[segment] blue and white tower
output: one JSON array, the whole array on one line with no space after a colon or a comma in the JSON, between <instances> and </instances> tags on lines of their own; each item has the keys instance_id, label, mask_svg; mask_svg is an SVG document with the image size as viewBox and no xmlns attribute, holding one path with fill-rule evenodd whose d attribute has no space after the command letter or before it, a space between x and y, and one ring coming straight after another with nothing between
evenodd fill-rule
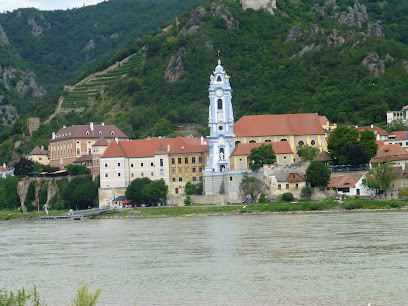
<instances>
[{"instance_id":1,"label":"blue and white tower","mask_svg":"<svg viewBox=\"0 0 408 306\"><path fill-rule=\"evenodd\" d=\"M221 61L218 59L218 64L214 72L210 77L209 96L210 101L209 110L209 118L210 136L208 137L209 141L209 158L205 170L205 175L219 174L230 170L230 163L229 158L233 149L233 144L232 139L234 135L233 130L234 119L231 101L232 96L231 94L232 90L229 81L229 77L221 65Z\"/></svg>"}]
</instances>

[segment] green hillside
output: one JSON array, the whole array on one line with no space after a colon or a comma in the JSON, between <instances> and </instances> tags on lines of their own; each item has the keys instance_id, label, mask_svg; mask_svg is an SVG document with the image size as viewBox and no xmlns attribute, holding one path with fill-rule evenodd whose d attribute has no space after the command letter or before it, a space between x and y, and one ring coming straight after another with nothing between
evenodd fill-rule
<instances>
[{"instance_id":1,"label":"green hillside","mask_svg":"<svg viewBox=\"0 0 408 306\"><path fill-rule=\"evenodd\" d=\"M273 15L265 10L242 9L240 2L224 0L206 3L165 24L122 51L121 55L101 66L96 70L102 70L131 55L129 62L97 76L62 93L64 112L58 115L49 126L42 127L29 143L18 150L26 152L36 144L46 144L52 129L56 130L63 124L75 124L93 122L114 123L132 138L165 135L173 135L175 124L186 123L206 124L208 117L208 98L207 89L210 75L216 65L218 50L224 67L231 78L235 120L246 114L317 112L338 123L359 124L384 123L387 110L399 109L408 102L408 51L405 35L408 5L402 0L383 2L361 1L325 1L279 1ZM52 112L57 100L52 103L45 104L34 113L44 119Z\"/></svg>"}]
</instances>

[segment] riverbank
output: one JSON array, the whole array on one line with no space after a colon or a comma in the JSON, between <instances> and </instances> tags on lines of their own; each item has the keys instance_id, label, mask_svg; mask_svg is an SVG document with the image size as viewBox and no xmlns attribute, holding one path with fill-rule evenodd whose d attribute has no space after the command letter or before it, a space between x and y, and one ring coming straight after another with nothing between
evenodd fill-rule
<instances>
[{"instance_id":1,"label":"riverbank","mask_svg":"<svg viewBox=\"0 0 408 306\"><path fill-rule=\"evenodd\" d=\"M99 219L122 218L156 218L186 216L203 216L228 215L249 214L253 215L277 213L279 214L286 213L294 214L311 213L334 213L338 212L369 211L408 210L408 202L405 200L386 200L364 199L352 199L350 198L343 202L339 202L332 199L323 201L302 201L290 203L286 202L251 204L233 204L224 206L216 205L194 205L183 207L156 207L125 209L121 211L113 210L104 215L97 217ZM37 220L39 216L46 215L44 211L36 212L32 212L25 214L15 211L0 210L0 220ZM59 215L66 214L68 211L50 211L50 215Z\"/></svg>"}]
</instances>

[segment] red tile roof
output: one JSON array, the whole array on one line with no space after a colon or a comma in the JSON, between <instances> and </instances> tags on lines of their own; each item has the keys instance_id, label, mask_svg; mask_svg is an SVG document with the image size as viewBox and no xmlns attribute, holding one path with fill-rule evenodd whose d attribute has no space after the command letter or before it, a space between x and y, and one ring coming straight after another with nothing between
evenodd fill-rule
<instances>
[{"instance_id":1,"label":"red tile roof","mask_svg":"<svg viewBox=\"0 0 408 306\"><path fill-rule=\"evenodd\" d=\"M92 130L90 125L75 125L63 128L58 131L55 135L55 139L51 139L50 142L57 141L65 139L78 138L95 138L99 139L102 135L102 137L111 139L117 137L120 139L126 139L129 137L125 134L114 125L93 125Z\"/></svg>"},{"instance_id":2,"label":"red tile roof","mask_svg":"<svg viewBox=\"0 0 408 306\"><path fill-rule=\"evenodd\" d=\"M102 136L91 146L108 146L109 144L109 142Z\"/></svg>"},{"instance_id":3,"label":"red tile roof","mask_svg":"<svg viewBox=\"0 0 408 306\"><path fill-rule=\"evenodd\" d=\"M401 160L408 160L408 151L407 151L397 144L387 144L383 146L377 151L377 155L370 160L370 163L389 162Z\"/></svg>"},{"instance_id":4,"label":"red tile roof","mask_svg":"<svg viewBox=\"0 0 408 306\"><path fill-rule=\"evenodd\" d=\"M378 145L378 149L382 148L384 145L384 143L378 140L377 140L374 142Z\"/></svg>"},{"instance_id":5,"label":"red tile roof","mask_svg":"<svg viewBox=\"0 0 408 306\"><path fill-rule=\"evenodd\" d=\"M330 183L326 186L330 188L336 187L334 188L354 188L359 179L363 176L361 175L343 175L339 176L331 176Z\"/></svg>"},{"instance_id":6,"label":"red tile roof","mask_svg":"<svg viewBox=\"0 0 408 306\"><path fill-rule=\"evenodd\" d=\"M326 116L319 116L319 119L322 126L325 125L329 124L328 123L328 120Z\"/></svg>"},{"instance_id":7,"label":"red tile roof","mask_svg":"<svg viewBox=\"0 0 408 306\"><path fill-rule=\"evenodd\" d=\"M108 157L120 157L124 156L130 158L147 157L151 157L157 154L171 154L203 152L205 151L208 145L206 144L201 144L201 139L197 138L180 137L172 138L159 138L155 137L155 138L136 140L116 142L113 140L101 158Z\"/></svg>"},{"instance_id":8,"label":"red tile roof","mask_svg":"<svg viewBox=\"0 0 408 306\"><path fill-rule=\"evenodd\" d=\"M75 160L74 163L86 162L87 161L92 161L92 155L90 154L86 154L88 155L83 155Z\"/></svg>"},{"instance_id":9,"label":"red tile roof","mask_svg":"<svg viewBox=\"0 0 408 306\"><path fill-rule=\"evenodd\" d=\"M389 134L384 130L376 126L364 126L360 127L356 127L357 130L361 133L363 131L368 130L373 131L375 136L377 135L384 136L389 136Z\"/></svg>"},{"instance_id":10,"label":"red tile roof","mask_svg":"<svg viewBox=\"0 0 408 306\"><path fill-rule=\"evenodd\" d=\"M288 142L286 141L282 141L284 142L279 142L257 143L241 143L236 146L231 154L231 156L247 155L250 155L252 149L258 147L262 144L267 144L265 145L271 144L276 155L277 154L293 154L293 152Z\"/></svg>"},{"instance_id":11,"label":"red tile roof","mask_svg":"<svg viewBox=\"0 0 408 306\"><path fill-rule=\"evenodd\" d=\"M27 155L47 155L48 157L48 150L43 150L39 147L37 146Z\"/></svg>"},{"instance_id":12,"label":"red tile roof","mask_svg":"<svg viewBox=\"0 0 408 306\"><path fill-rule=\"evenodd\" d=\"M394 131L390 133L390 137L392 135L395 135L395 140L408 140L408 131Z\"/></svg>"},{"instance_id":13,"label":"red tile roof","mask_svg":"<svg viewBox=\"0 0 408 306\"><path fill-rule=\"evenodd\" d=\"M324 135L325 133L322 127L318 113L305 113L303 114L268 115L244 116L235 123L233 129L236 137L267 136L277 136L300 135Z\"/></svg>"}]
</instances>

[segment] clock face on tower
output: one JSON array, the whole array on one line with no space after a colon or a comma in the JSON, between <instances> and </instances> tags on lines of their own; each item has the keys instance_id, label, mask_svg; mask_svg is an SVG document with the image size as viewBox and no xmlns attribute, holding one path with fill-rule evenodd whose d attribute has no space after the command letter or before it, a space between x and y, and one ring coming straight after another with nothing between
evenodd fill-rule
<instances>
[{"instance_id":1,"label":"clock face on tower","mask_svg":"<svg viewBox=\"0 0 408 306\"><path fill-rule=\"evenodd\" d=\"M217 91L215 92L218 97L222 96L223 92L223 90L219 88L220 89L215 90Z\"/></svg>"}]
</instances>

